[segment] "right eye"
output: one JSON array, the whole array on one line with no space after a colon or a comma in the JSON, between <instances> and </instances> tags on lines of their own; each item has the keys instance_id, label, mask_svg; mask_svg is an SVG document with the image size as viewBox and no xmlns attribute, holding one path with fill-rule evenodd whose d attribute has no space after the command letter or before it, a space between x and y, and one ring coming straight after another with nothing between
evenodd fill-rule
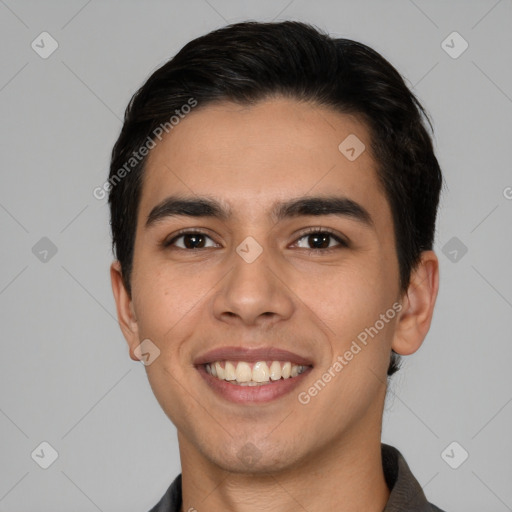
<instances>
[{"instance_id":1,"label":"right eye","mask_svg":"<svg viewBox=\"0 0 512 512\"><path fill-rule=\"evenodd\" d=\"M193 231L189 230L187 231L183 231L179 233L171 239L163 243L163 246L167 248L173 246L183 250L198 250L208 248L205 245L207 239L213 241L209 236L202 232L198 231ZM183 239L182 246L176 243L179 239ZM216 246L215 241L213 246Z\"/></svg>"}]
</instances>

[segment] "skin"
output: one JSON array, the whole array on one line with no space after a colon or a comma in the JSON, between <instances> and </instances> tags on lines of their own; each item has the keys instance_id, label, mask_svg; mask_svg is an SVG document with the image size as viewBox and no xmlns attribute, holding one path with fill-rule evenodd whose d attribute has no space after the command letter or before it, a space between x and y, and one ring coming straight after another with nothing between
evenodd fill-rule
<instances>
[{"instance_id":1,"label":"skin","mask_svg":"<svg viewBox=\"0 0 512 512\"><path fill-rule=\"evenodd\" d=\"M357 119L316 105L275 97L245 108L228 102L196 108L153 149L148 158L136 230L131 298L123 287L120 264L114 260L110 270L119 321L133 360L140 341L148 338L160 349L160 356L146 368L149 382L163 410L177 427L183 475L183 511L255 511L327 510L381 512L390 496L382 470L380 439L390 349L402 355L413 354L421 345L430 326L438 288L438 259L432 251L424 251L406 293L401 293L391 209L378 181L367 127ZM309 357L314 365L298 390L269 403L243 405L228 402L210 389L192 362L207 350L228 345L246 347L274 346ZM333 194L346 196L366 208L374 222L372 227L345 215L301 216L274 222L269 213L274 202L307 195L324 196ZM154 206L171 194L212 197L231 207L233 216L227 220L181 216L164 219L145 230L146 218ZM377 321L396 302L403 308L306 406L297 401L297 393L308 390L365 329ZM184 238L164 249L158 244L185 227L205 232L204 249L184 249ZM330 251L318 249L303 231L308 228L328 228L349 241L348 248L329 238ZM352 163L338 149L339 143L354 133L368 148ZM264 251L254 262L248 264L235 250L247 236L252 236ZM250 450L257 455L255 462L239 456Z\"/></svg>"}]
</instances>

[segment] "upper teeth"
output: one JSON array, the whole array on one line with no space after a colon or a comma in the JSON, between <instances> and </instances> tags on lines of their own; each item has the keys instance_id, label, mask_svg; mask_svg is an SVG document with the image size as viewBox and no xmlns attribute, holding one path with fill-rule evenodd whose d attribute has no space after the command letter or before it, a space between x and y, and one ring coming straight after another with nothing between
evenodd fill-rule
<instances>
[{"instance_id":1,"label":"upper teeth","mask_svg":"<svg viewBox=\"0 0 512 512\"><path fill-rule=\"evenodd\" d=\"M297 365L290 362L274 361L259 361L255 363L251 363L242 361L237 362L229 361L216 361L205 365L207 373L221 380L233 381L242 385L256 385L259 383L264 383L297 376L305 371L306 366Z\"/></svg>"}]
</instances>

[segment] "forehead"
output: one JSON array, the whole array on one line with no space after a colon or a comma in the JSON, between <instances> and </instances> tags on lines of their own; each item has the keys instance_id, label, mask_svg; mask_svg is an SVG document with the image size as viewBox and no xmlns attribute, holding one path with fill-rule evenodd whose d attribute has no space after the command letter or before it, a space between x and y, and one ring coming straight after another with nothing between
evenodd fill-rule
<instances>
[{"instance_id":1,"label":"forehead","mask_svg":"<svg viewBox=\"0 0 512 512\"><path fill-rule=\"evenodd\" d=\"M387 205L376 174L376 164L370 152L370 136L365 124L354 117L308 103L290 99L276 98L263 101L251 106L242 106L229 102L199 106L187 116L150 151L145 168L140 210L139 225L144 222L153 206L172 194L215 197L224 201L238 220L253 220L277 201L305 195L339 194L366 204L375 216L388 214Z\"/></svg>"}]
</instances>

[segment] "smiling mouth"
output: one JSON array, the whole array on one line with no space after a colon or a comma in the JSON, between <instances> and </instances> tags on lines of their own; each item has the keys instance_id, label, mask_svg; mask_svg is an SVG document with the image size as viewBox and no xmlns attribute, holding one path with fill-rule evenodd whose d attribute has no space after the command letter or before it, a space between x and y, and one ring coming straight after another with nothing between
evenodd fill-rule
<instances>
[{"instance_id":1,"label":"smiling mouth","mask_svg":"<svg viewBox=\"0 0 512 512\"><path fill-rule=\"evenodd\" d=\"M288 361L259 361L255 362L237 361L228 361L217 361L205 364L205 371L210 375L221 381L225 381L231 384L241 386L258 386L267 385L280 380L293 379L304 372L312 366L298 365Z\"/></svg>"}]
</instances>

